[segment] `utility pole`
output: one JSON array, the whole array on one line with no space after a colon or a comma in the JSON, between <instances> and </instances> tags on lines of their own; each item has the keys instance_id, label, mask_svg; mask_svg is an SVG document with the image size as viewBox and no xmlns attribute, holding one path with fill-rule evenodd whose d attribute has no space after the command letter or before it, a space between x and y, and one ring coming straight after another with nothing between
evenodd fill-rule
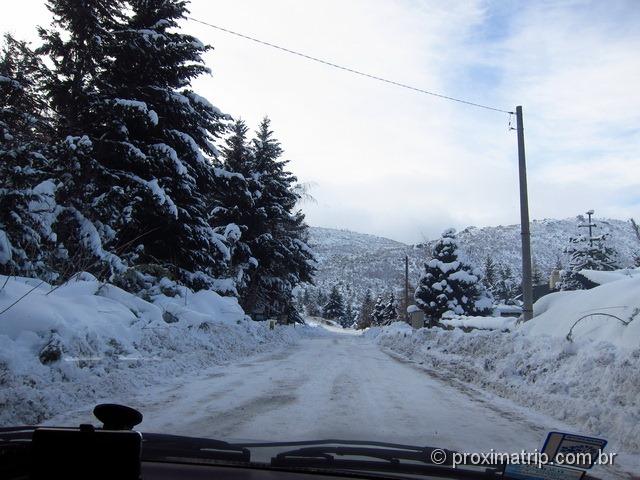
<instances>
[{"instance_id":1,"label":"utility pole","mask_svg":"<svg viewBox=\"0 0 640 480\"><path fill-rule=\"evenodd\" d=\"M522 107L517 105L516 109L519 174L520 200L521 224L522 262L522 280L523 302L523 320L528 322L533 316L532 266L530 242L530 229L527 186L524 134Z\"/></svg>"},{"instance_id":2,"label":"utility pole","mask_svg":"<svg viewBox=\"0 0 640 480\"><path fill-rule=\"evenodd\" d=\"M596 224L592 223L592 215L594 214L594 210L590 210L585 213L588 215L588 225L583 225L585 224L578 225L578 227L588 227L589 231L589 242L591 249L593 246L593 241L596 240L593 236L592 232L592 228L596 226Z\"/></svg>"},{"instance_id":3,"label":"utility pole","mask_svg":"<svg viewBox=\"0 0 640 480\"><path fill-rule=\"evenodd\" d=\"M409 302L409 277L408 256L406 253L405 258L405 300L404 304L405 308L404 317L405 317L405 321L409 322L409 316L408 312Z\"/></svg>"}]
</instances>

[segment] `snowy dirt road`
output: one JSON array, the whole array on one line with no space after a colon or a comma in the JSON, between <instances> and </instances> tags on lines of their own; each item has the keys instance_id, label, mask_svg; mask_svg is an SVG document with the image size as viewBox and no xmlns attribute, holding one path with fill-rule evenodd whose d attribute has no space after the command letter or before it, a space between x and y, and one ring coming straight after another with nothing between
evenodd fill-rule
<instances>
[{"instance_id":1,"label":"snowy dirt road","mask_svg":"<svg viewBox=\"0 0 640 480\"><path fill-rule=\"evenodd\" d=\"M140 409L146 415L140 430L208 437L236 441L270 441L336 438L386 441L435 446L470 452L495 450L506 452L532 451L540 448L548 431L568 428L557 421L528 412L508 401L432 376L420 366L395 358L384 352L372 341L359 335L331 332L329 336L308 339L285 351L250 358L244 362L215 367L178 381L170 387L165 386L142 393L135 398L106 400L120 400ZM88 410L52 419L49 423L66 424L90 420Z\"/></svg>"}]
</instances>

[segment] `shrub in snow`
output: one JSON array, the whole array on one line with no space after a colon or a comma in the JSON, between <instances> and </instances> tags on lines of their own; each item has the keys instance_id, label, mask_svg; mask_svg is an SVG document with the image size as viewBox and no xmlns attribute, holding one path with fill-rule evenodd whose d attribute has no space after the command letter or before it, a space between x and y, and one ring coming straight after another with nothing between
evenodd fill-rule
<instances>
[{"instance_id":1,"label":"shrub in snow","mask_svg":"<svg viewBox=\"0 0 640 480\"><path fill-rule=\"evenodd\" d=\"M456 241L455 230L447 229L436 243L433 250L433 258L425 263L425 272L420 280L414 296L417 306L423 310L428 318L436 320L441 318L447 312L459 315L469 315L476 316L489 315L491 311L492 300L481 282L479 271L464 261L461 257Z\"/></svg>"}]
</instances>

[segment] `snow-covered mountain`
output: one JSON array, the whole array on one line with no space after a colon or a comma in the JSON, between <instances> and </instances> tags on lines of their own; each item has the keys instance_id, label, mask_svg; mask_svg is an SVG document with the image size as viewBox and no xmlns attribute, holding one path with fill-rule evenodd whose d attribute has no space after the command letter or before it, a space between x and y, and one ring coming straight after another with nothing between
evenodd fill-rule
<instances>
[{"instance_id":1,"label":"snow-covered mountain","mask_svg":"<svg viewBox=\"0 0 640 480\"><path fill-rule=\"evenodd\" d=\"M327 228L311 227L310 232L310 243L315 252L319 263L316 284L325 290L340 283L357 298L369 287L374 293L393 288L404 288L404 255L410 255L410 281L413 286L419 278L424 260L429 257L434 240L418 245L409 245L383 237ZM481 268L486 255L490 255L496 263L508 265L517 277L521 269L520 244L520 225L468 227L458 233L459 246L472 263ZM563 252L570 236L579 233L577 226L582 217L558 220L554 219L535 220L531 223L532 251L536 266L546 277L559 261L566 266L568 259ZM609 233L608 242L618 251L621 266L631 266L635 255L640 254L640 245L629 222L611 219L596 219L596 234Z\"/></svg>"},{"instance_id":2,"label":"snow-covered mountain","mask_svg":"<svg viewBox=\"0 0 640 480\"><path fill-rule=\"evenodd\" d=\"M328 292L335 284L342 284L342 291L351 292L358 300L368 288L374 293L394 288L400 288L404 283L404 255L410 255L410 276L414 281L418 278L425 255L424 249L415 247L387 238L344 230L316 227L310 227L310 245L314 252L319 263L315 285Z\"/></svg>"}]
</instances>

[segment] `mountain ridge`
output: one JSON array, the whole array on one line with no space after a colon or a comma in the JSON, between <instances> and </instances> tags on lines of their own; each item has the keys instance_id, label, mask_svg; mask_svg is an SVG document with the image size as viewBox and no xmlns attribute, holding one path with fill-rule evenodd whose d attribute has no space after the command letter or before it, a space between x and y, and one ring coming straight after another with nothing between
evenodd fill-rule
<instances>
[{"instance_id":1,"label":"mountain ridge","mask_svg":"<svg viewBox=\"0 0 640 480\"><path fill-rule=\"evenodd\" d=\"M422 272L422 265L430 256L431 248L436 239L412 245L384 237L342 229L322 227L310 227L310 245L316 255L318 262L316 285L325 292L338 284L345 294L357 302L368 288L375 294L395 289L400 291L404 284L404 256L408 255L410 282L414 287ZM458 241L461 252L472 264L481 269L487 254L496 262L509 267L518 281L521 267L520 240L520 224L477 227L470 226L458 231ZM565 267L568 263L568 257L563 251L570 237L579 233L577 224L585 219L581 215L574 218L532 220L531 226L533 262L546 280L559 261ZM640 254L640 245L629 222L622 219L595 219L597 234L608 233L610 245L618 252L621 266L633 265L634 257Z\"/></svg>"}]
</instances>

